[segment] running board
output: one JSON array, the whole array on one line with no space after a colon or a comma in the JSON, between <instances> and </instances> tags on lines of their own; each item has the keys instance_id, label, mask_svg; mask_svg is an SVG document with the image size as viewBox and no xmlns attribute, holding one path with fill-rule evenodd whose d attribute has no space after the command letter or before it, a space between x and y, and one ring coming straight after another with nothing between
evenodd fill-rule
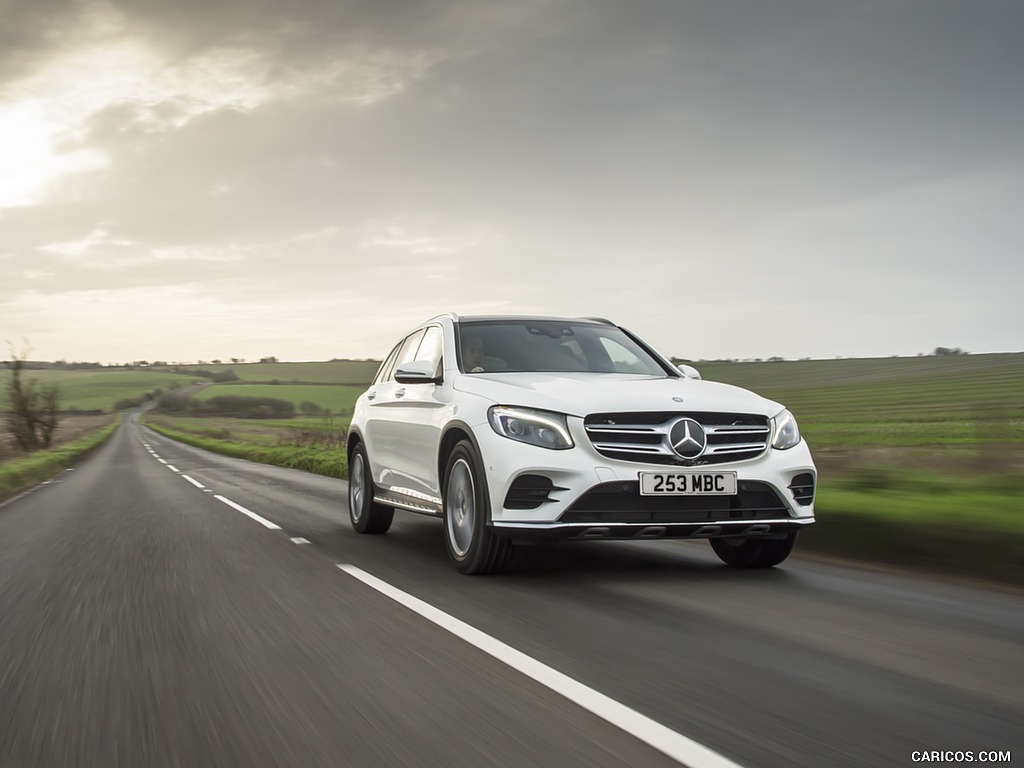
<instances>
[{"instance_id":1,"label":"running board","mask_svg":"<svg viewBox=\"0 0 1024 768\"><path fill-rule=\"evenodd\" d=\"M431 516L438 517L442 516L441 510L424 502L415 502L407 500L400 500L384 495L379 495L374 497L374 502L408 511Z\"/></svg>"}]
</instances>

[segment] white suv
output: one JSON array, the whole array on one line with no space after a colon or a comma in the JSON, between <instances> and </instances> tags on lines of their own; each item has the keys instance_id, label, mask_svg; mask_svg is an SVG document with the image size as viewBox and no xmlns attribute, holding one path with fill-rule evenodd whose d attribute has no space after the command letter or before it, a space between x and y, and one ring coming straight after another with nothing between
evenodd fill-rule
<instances>
[{"instance_id":1,"label":"white suv","mask_svg":"<svg viewBox=\"0 0 1024 768\"><path fill-rule=\"evenodd\" d=\"M542 539L606 539L707 538L722 561L736 567L770 567L783 561L791 551L801 528L814 522L815 465L792 415L779 404L734 386L705 381L690 366L675 366L627 330L605 320L534 317L462 317L444 314L423 324L399 342L384 361L369 389L357 399L347 440L350 519L359 533L383 533L390 527L395 508L443 518L447 550L456 568L465 573L491 573L506 566L513 543Z\"/></svg>"}]
</instances>

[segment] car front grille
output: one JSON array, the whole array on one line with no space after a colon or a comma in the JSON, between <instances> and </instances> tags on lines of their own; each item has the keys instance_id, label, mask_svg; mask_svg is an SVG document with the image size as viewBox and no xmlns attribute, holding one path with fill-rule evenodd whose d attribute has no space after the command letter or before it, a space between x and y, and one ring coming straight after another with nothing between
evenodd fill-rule
<instances>
[{"instance_id":1,"label":"car front grille","mask_svg":"<svg viewBox=\"0 0 1024 768\"><path fill-rule=\"evenodd\" d=\"M595 449L608 458L647 463L686 466L701 466L756 458L767 450L771 430L768 417L748 414L692 412L593 413L585 418L586 432ZM682 458L675 453L670 445L669 432L679 418L689 418L698 422L704 429L708 444L702 455L694 459Z\"/></svg>"},{"instance_id":2,"label":"car front grille","mask_svg":"<svg viewBox=\"0 0 1024 768\"><path fill-rule=\"evenodd\" d=\"M730 496L661 496L639 495L639 481L616 481L596 486L579 498L560 518L560 522L593 524L612 523L687 523L733 521L753 521L790 518L789 510L774 489L766 483L755 481L739 481L737 494Z\"/></svg>"}]
</instances>

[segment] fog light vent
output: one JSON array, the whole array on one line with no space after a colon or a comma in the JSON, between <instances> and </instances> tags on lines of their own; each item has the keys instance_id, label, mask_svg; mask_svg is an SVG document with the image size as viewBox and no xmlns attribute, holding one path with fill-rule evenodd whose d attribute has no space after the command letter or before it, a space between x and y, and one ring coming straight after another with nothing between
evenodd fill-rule
<instances>
[{"instance_id":1,"label":"fog light vent","mask_svg":"<svg viewBox=\"0 0 1024 768\"><path fill-rule=\"evenodd\" d=\"M807 506L813 502L815 491L815 476L811 473L803 473L793 477L789 487L797 503L802 506Z\"/></svg>"},{"instance_id":2,"label":"fog light vent","mask_svg":"<svg viewBox=\"0 0 1024 768\"><path fill-rule=\"evenodd\" d=\"M566 489L555 486L549 478L543 476L526 474L519 476L513 483L506 496L504 503L505 509L535 509L547 502L553 501L548 495L550 491Z\"/></svg>"}]
</instances>

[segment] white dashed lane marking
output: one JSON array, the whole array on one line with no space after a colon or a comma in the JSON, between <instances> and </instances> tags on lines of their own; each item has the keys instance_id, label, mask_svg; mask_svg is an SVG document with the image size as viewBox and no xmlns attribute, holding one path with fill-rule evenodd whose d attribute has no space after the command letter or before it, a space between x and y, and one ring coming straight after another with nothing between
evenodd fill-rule
<instances>
[{"instance_id":1,"label":"white dashed lane marking","mask_svg":"<svg viewBox=\"0 0 1024 768\"><path fill-rule=\"evenodd\" d=\"M280 530L280 526L261 517L255 513L236 503L220 495L214 495L215 498L258 522L271 530Z\"/></svg>"}]
</instances>

